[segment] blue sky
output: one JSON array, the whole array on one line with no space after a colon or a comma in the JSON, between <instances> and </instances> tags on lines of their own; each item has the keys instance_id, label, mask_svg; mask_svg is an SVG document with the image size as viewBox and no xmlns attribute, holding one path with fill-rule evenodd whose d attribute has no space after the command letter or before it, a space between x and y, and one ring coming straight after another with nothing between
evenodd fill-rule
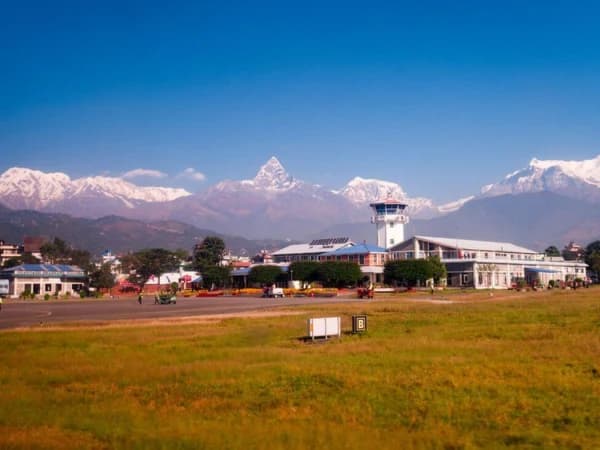
<instances>
[{"instance_id":1,"label":"blue sky","mask_svg":"<svg viewBox=\"0 0 600 450\"><path fill-rule=\"evenodd\" d=\"M135 183L184 187L194 193L222 179L249 179L272 154L278 157L292 176L338 189L356 175L399 182L410 196L426 196L442 203L476 193L480 187L528 164L530 159L588 159L600 154L600 27L596 26L600 9L591 2L340 2L296 2L294 7L281 2L206 3L200 2L22 2L18 6L3 4L0 16L0 171L16 166L68 173L73 178L100 174L116 176L138 169Z\"/></svg>"}]
</instances>

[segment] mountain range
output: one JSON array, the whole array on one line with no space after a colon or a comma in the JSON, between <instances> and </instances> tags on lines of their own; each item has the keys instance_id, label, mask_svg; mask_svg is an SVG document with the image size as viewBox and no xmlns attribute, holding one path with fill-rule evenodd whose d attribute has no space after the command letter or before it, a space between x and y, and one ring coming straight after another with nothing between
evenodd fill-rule
<instances>
[{"instance_id":1,"label":"mountain range","mask_svg":"<svg viewBox=\"0 0 600 450\"><path fill-rule=\"evenodd\" d=\"M107 216L97 219L76 218L65 214L40 212L31 210L13 210L0 205L0 239L12 243L22 243L24 236L43 236L49 239L59 237L79 249L85 249L97 256L108 248L115 254L147 248L166 248L171 250L182 249L189 251L206 236L219 236L224 240L228 249L236 255L254 256L263 250L273 250L286 246L290 242L267 239L263 240L250 240L242 237L226 235L209 230L200 229L191 225L173 221L146 222L115 216Z\"/></svg>"},{"instance_id":2,"label":"mountain range","mask_svg":"<svg viewBox=\"0 0 600 450\"><path fill-rule=\"evenodd\" d=\"M541 228L539 240L570 238L580 240L598 237L595 212L600 202L600 155L593 159L581 161L544 161L533 158L527 167L509 174L500 181L484 186L479 193L444 205L436 205L431 199L409 196L397 182L355 177L340 189L329 189L297 179L290 175L275 157L270 158L251 180L224 180L195 195L182 189L159 187L140 187L119 178L93 177L73 180L64 173L45 173L24 168L10 168L0 176L0 202L14 210L31 209L42 212L61 213L83 218L96 219L107 215L154 223L174 221L207 230L216 230L220 233L254 238L267 236L304 240L311 236L329 234L337 224L348 224L359 230L361 223L367 225L370 215L369 202L390 197L405 202L412 221L411 227L418 227L418 234L425 234L424 230L445 228L434 234L485 239L492 239L513 228L504 222L504 218L515 218L510 209L518 210L521 218L528 217L534 209L537 215L530 219L548 223L558 221L565 229L544 235L554 225ZM523 226L504 239L519 243L531 228L525 223L518 222ZM572 223L573 208L577 209L578 224ZM485 217L495 217L494 221L486 221L480 211L487 211ZM455 234L469 230L469 236ZM512 201L499 199L512 196Z\"/></svg>"}]
</instances>

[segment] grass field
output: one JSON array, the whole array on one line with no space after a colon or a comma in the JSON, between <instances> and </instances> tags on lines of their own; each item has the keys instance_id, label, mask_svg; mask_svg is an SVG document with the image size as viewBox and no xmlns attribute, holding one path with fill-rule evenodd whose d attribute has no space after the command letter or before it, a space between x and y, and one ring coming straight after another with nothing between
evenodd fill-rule
<instances>
[{"instance_id":1,"label":"grass field","mask_svg":"<svg viewBox=\"0 0 600 450\"><path fill-rule=\"evenodd\" d=\"M0 448L139 448L281 449L486 448L600 448L600 288L579 290L523 293L474 293L450 295L443 303L407 302L400 297L383 301L293 308L302 314L277 317L236 318L182 325L79 328L0 332ZM368 313L370 330L364 335L348 334L325 343L305 343L306 318L340 314L345 331L351 329L351 314Z\"/></svg>"}]
</instances>

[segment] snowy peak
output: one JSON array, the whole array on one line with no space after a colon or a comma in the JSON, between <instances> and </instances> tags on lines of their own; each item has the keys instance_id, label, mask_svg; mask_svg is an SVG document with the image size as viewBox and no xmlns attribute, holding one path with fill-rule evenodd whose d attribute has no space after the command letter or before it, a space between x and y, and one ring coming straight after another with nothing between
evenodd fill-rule
<instances>
[{"instance_id":1,"label":"snowy peak","mask_svg":"<svg viewBox=\"0 0 600 450\"><path fill-rule=\"evenodd\" d=\"M571 197L584 199L590 201L600 201L600 155L592 159L579 161L547 160L532 159L527 167L509 174L504 179L497 183L484 186L481 191L481 196L494 196L506 194L515 194L548 191Z\"/></svg>"},{"instance_id":2,"label":"snowy peak","mask_svg":"<svg viewBox=\"0 0 600 450\"><path fill-rule=\"evenodd\" d=\"M338 192L356 205L360 205L390 197L400 200L406 199L406 194L400 185L392 182L374 179L366 179L359 177L355 177L343 188Z\"/></svg>"},{"instance_id":3,"label":"snowy peak","mask_svg":"<svg viewBox=\"0 0 600 450\"><path fill-rule=\"evenodd\" d=\"M415 217L425 218L433 217L442 213L433 203L430 199L417 197L415 198L410 198L399 184L393 182L374 179L367 179L359 177L354 177L346 186L340 190L335 192L341 195L358 207L363 207L374 201L383 200L387 198L392 198L406 203L408 207L408 212Z\"/></svg>"},{"instance_id":4,"label":"snowy peak","mask_svg":"<svg viewBox=\"0 0 600 450\"><path fill-rule=\"evenodd\" d=\"M0 198L10 205L31 208L43 208L49 205L78 198L110 198L118 200L128 207L133 207L133 201L153 202L165 202L174 200L191 194L182 189L158 187L140 187L119 178L109 177L91 177L72 180L69 176L63 173L46 173L35 170L23 168L11 168L0 175Z\"/></svg>"},{"instance_id":5,"label":"snowy peak","mask_svg":"<svg viewBox=\"0 0 600 450\"><path fill-rule=\"evenodd\" d=\"M549 160L540 160L533 158L529 164L529 168L534 171L545 171L551 169L556 169L561 171L567 176L580 179L585 182L596 186L600 188L600 154L597 157L589 160L575 161Z\"/></svg>"},{"instance_id":6,"label":"snowy peak","mask_svg":"<svg viewBox=\"0 0 600 450\"><path fill-rule=\"evenodd\" d=\"M298 185L298 182L293 177L289 175L278 159L273 155L259 170L255 177L252 181L255 187L275 191L288 190Z\"/></svg>"}]
</instances>

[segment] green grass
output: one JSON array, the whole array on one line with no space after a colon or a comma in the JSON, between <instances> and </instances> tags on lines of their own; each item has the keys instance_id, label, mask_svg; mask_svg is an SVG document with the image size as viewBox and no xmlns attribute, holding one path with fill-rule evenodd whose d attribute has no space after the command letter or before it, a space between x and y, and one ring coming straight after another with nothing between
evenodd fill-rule
<instances>
[{"instance_id":1,"label":"green grass","mask_svg":"<svg viewBox=\"0 0 600 450\"><path fill-rule=\"evenodd\" d=\"M465 303L434 304L404 301L401 296L382 302L366 302L343 305L295 307L302 315L246 319L238 318L200 324L145 327L55 329L0 333L0 448L147 448L286 449L325 448L371 449L390 448L562 448L600 448L600 289L523 294L509 293L468 293L447 298ZM341 315L345 331L351 327L351 314L368 313L370 330L364 335L345 334L341 339L315 344L302 342L308 316Z\"/></svg>"}]
</instances>

